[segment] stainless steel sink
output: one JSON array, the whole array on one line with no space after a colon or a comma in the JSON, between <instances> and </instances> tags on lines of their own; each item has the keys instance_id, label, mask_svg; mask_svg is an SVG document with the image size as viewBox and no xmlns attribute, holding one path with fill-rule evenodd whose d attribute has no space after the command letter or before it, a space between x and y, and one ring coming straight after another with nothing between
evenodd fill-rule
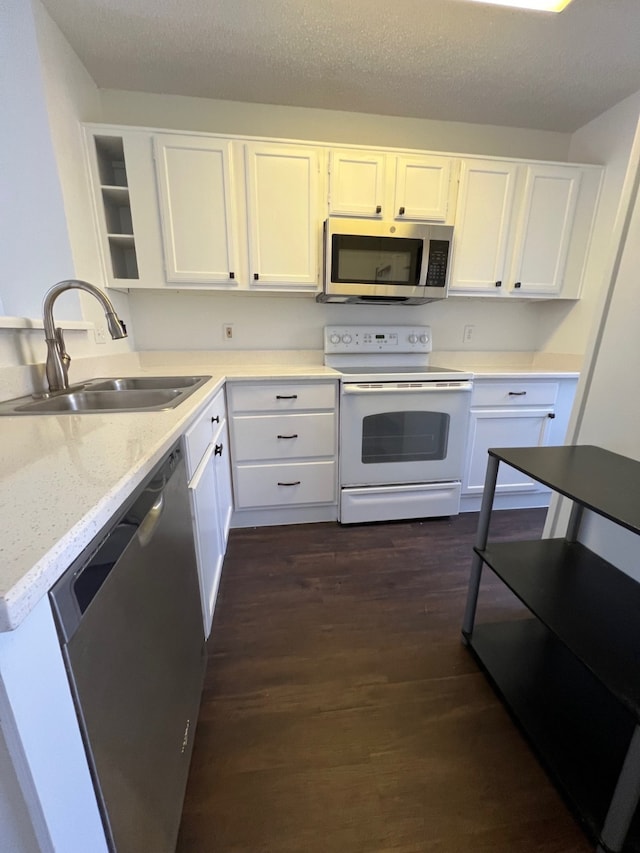
<instances>
[{"instance_id":1,"label":"stainless steel sink","mask_svg":"<svg viewBox=\"0 0 640 853\"><path fill-rule=\"evenodd\" d=\"M200 385L203 377L195 376L177 376L175 377L143 377L117 378L95 381L91 383L91 391L103 391L110 390L118 392L122 391L139 390L174 389L190 388L195 385Z\"/></svg>"},{"instance_id":2,"label":"stainless steel sink","mask_svg":"<svg viewBox=\"0 0 640 853\"><path fill-rule=\"evenodd\" d=\"M41 398L25 397L0 403L0 415L26 415L80 413L106 413L163 410L176 407L211 377L207 376L169 376L165 377L124 377L92 380L62 391Z\"/></svg>"}]
</instances>

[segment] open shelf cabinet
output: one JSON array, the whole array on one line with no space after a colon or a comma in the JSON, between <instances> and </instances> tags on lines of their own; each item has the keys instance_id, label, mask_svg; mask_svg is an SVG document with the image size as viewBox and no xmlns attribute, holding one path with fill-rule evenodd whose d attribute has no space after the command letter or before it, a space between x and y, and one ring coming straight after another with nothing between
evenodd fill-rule
<instances>
[{"instance_id":1,"label":"open shelf cabinet","mask_svg":"<svg viewBox=\"0 0 640 853\"><path fill-rule=\"evenodd\" d=\"M640 463L593 446L567 447L490 449L486 481L475 549L462 637L600 852L640 853L640 819L636 814L640 788L640 584L577 541L584 507L635 533L640 533ZM516 542L489 542L490 519L500 461L510 465L574 501L566 538ZM527 608L528 618L475 624L478 595L484 566L491 570Z\"/></svg>"},{"instance_id":2,"label":"open shelf cabinet","mask_svg":"<svg viewBox=\"0 0 640 853\"><path fill-rule=\"evenodd\" d=\"M114 136L95 136L94 140L98 175L102 200L102 211L113 280L127 280L138 279L139 275L126 167L123 138Z\"/></svg>"}]
</instances>

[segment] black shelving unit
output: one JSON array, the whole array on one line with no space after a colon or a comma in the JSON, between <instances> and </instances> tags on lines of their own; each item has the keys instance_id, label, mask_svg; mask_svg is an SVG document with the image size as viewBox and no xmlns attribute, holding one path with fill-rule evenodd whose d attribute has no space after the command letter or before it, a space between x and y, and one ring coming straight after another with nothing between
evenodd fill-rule
<instances>
[{"instance_id":1,"label":"black shelving unit","mask_svg":"<svg viewBox=\"0 0 640 853\"><path fill-rule=\"evenodd\" d=\"M463 629L464 640L565 798L601 853L640 853L640 817L635 816L640 793L640 584L577 541L585 507L634 533L640 533L640 463L594 446L490 449ZM508 464L573 501L567 532L563 539L489 543L489 530L499 462ZM488 567L529 610L528 618L475 625L479 589L484 566Z\"/></svg>"}]
</instances>

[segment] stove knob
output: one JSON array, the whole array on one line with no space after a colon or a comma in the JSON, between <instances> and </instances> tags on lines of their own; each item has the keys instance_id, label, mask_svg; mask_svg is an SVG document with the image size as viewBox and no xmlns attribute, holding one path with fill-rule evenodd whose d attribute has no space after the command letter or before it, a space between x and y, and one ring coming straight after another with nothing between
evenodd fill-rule
<instances>
[{"instance_id":1,"label":"stove knob","mask_svg":"<svg viewBox=\"0 0 640 853\"><path fill-rule=\"evenodd\" d=\"M344 344L348 344L352 342L352 337L350 334L346 334L342 336L342 343Z\"/></svg>"},{"instance_id":2,"label":"stove knob","mask_svg":"<svg viewBox=\"0 0 640 853\"><path fill-rule=\"evenodd\" d=\"M424 334L421 334L420 337L420 342L424 344L428 343L429 339L428 335Z\"/></svg>"},{"instance_id":3,"label":"stove knob","mask_svg":"<svg viewBox=\"0 0 640 853\"><path fill-rule=\"evenodd\" d=\"M418 342L418 336L414 334L410 334L408 338L409 342L412 344L414 344Z\"/></svg>"},{"instance_id":4,"label":"stove knob","mask_svg":"<svg viewBox=\"0 0 640 853\"><path fill-rule=\"evenodd\" d=\"M338 344L340 341L340 337L338 334L334 333L332 334L331 334L329 339L331 344Z\"/></svg>"}]
</instances>

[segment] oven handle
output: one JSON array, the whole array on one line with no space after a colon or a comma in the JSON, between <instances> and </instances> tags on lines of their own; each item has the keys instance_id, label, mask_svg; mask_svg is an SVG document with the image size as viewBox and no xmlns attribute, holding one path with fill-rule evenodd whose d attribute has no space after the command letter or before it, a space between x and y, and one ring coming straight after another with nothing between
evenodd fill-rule
<instances>
[{"instance_id":1,"label":"oven handle","mask_svg":"<svg viewBox=\"0 0 640 853\"><path fill-rule=\"evenodd\" d=\"M342 393L353 395L379 394L435 393L470 392L472 389L472 382L461 381L454 384L445 384L439 385L435 383L424 383L419 386L413 383L409 385L405 384L386 383L375 385L348 383L342 385Z\"/></svg>"}]
</instances>

